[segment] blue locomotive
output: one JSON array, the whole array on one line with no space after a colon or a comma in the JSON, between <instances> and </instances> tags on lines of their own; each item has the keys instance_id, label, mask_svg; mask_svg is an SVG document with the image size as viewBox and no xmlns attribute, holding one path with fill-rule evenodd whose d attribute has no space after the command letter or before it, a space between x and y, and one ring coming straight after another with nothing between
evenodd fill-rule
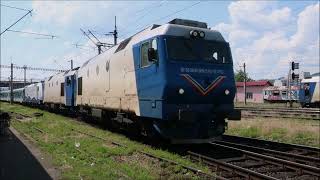
<instances>
[{"instance_id":1,"label":"blue locomotive","mask_svg":"<svg viewBox=\"0 0 320 180\"><path fill-rule=\"evenodd\" d=\"M207 28L207 24L202 22L179 19L175 19L164 25L153 25L147 28L87 61L79 68L55 75L45 80L44 85L44 94L43 103L48 108L72 110L83 114L100 117L106 125L136 130L148 136L158 135L175 143L199 143L208 141L219 136L224 133L227 125L226 120L240 120L240 112L235 110L233 102L236 91L233 68L233 62L230 47L219 32Z\"/></svg>"}]
</instances>

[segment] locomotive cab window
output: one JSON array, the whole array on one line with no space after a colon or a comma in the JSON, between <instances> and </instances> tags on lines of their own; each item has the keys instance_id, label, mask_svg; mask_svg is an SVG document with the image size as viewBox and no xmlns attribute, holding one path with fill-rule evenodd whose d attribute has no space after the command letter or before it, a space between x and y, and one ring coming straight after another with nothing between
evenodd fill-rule
<instances>
[{"instance_id":1,"label":"locomotive cab window","mask_svg":"<svg viewBox=\"0 0 320 180\"><path fill-rule=\"evenodd\" d=\"M150 41L148 41L146 42L141 45L141 67L146 67L150 65L154 62L158 61L158 52L157 39L155 38ZM154 58L153 56L152 61L150 61L148 56L148 52L151 47L154 51Z\"/></svg>"},{"instance_id":2,"label":"locomotive cab window","mask_svg":"<svg viewBox=\"0 0 320 180\"><path fill-rule=\"evenodd\" d=\"M149 66L148 55L149 42L146 42L142 44L141 47L141 67L144 67Z\"/></svg>"}]
</instances>

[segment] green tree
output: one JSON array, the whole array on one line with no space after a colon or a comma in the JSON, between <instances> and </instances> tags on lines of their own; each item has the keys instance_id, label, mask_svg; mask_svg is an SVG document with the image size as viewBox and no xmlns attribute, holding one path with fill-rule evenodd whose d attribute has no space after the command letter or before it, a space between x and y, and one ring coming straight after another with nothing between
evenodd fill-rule
<instances>
[{"instance_id":1,"label":"green tree","mask_svg":"<svg viewBox=\"0 0 320 180\"><path fill-rule=\"evenodd\" d=\"M248 81L252 81L254 80L249 77L247 72L246 71L246 75L243 70L239 69L241 70L237 70L235 73L235 81L238 82L244 82L245 76L247 80Z\"/></svg>"}]
</instances>

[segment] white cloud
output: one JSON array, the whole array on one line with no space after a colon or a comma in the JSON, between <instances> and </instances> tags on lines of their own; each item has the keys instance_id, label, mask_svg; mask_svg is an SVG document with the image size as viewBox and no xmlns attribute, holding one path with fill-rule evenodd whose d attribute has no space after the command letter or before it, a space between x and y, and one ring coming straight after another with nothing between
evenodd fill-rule
<instances>
[{"instance_id":1,"label":"white cloud","mask_svg":"<svg viewBox=\"0 0 320 180\"><path fill-rule=\"evenodd\" d=\"M81 9L79 5L79 3L75 2L72 3L64 1L32 1L32 6L35 11L34 16L34 20L37 22L42 21L46 21L54 23L63 24L65 24L71 21L80 10Z\"/></svg>"},{"instance_id":2,"label":"white cloud","mask_svg":"<svg viewBox=\"0 0 320 180\"><path fill-rule=\"evenodd\" d=\"M261 2L242 1L231 3L228 8L230 16L230 23L222 22L213 27L223 33L230 42L235 63L235 66L244 60L247 64L249 75L256 79L265 78L275 78L286 75L288 68L288 63L293 60L300 62L302 71L319 72L319 3L308 6L297 16L293 16L289 7L277 8L276 2ZM296 27L295 31L292 27ZM293 31L293 34L288 33Z\"/></svg>"},{"instance_id":3,"label":"white cloud","mask_svg":"<svg viewBox=\"0 0 320 180\"><path fill-rule=\"evenodd\" d=\"M32 6L34 10L34 21L38 23L46 23L52 25L58 25L62 27L66 28L74 26L81 27L93 27L99 24L105 25L107 20L112 20L115 15L123 17L129 17L131 13L135 10L133 7L148 4L151 2L141 2L129 3L126 1L33 1ZM120 26L128 20L125 18L118 22Z\"/></svg>"}]
</instances>

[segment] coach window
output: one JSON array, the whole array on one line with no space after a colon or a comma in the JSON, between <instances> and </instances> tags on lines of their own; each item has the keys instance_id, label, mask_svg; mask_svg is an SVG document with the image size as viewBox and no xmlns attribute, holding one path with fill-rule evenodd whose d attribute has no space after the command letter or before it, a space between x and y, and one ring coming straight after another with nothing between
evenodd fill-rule
<instances>
[{"instance_id":1,"label":"coach window","mask_svg":"<svg viewBox=\"0 0 320 180\"><path fill-rule=\"evenodd\" d=\"M60 95L63 96L64 96L64 83L61 83L61 90Z\"/></svg>"},{"instance_id":2,"label":"coach window","mask_svg":"<svg viewBox=\"0 0 320 180\"><path fill-rule=\"evenodd\" d=\"M82 95L82 77L79 77L78 80L78 95Z\"/></svg>"}]
</instances>

